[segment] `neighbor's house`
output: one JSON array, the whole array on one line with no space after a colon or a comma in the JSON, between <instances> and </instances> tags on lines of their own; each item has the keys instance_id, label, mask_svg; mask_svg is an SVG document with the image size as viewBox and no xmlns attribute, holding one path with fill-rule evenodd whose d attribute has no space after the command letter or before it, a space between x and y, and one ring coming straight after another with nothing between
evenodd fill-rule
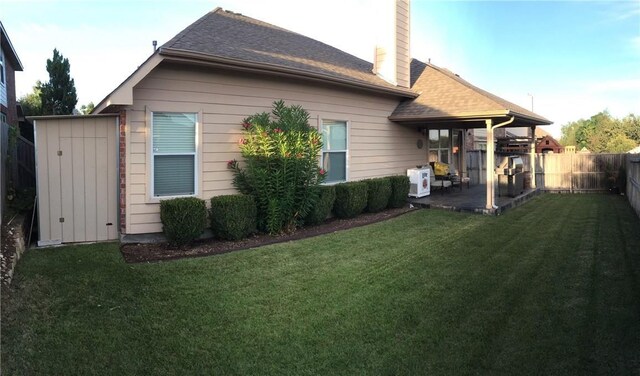
<instances>
[{"instance_id":1,"label":"neighbor's house","mask_svg":"<svg viewBox=\"0 0 640 376\"><path fill-rule=\"evenodd\" d=\"M536 153L564 153L564 147L554 138L550 135L547 135L536 141Z\"/></svg>"},{"instance_id":2,"label":"neighbor's house","mask_svg":"<svg viewBox=\"0 0 640 376\"><path fill-rule=\"evenodd\" d=\"M536 153L561 153L570 152L575 153L575 146L567 146L565 151L565 146L561 145L552 135L540 128L536 128L535 132L536 138Z\"/></svg>"},{"instance_id":3,"label":"neighbor's house","mask_svg":"<svg viewBox=\"0 0 640 376\"><path fill-rule=\"evenodd\" d=\"M22 71L23 67L17 54L1 21L0 24L0 133L1 137L0 158L0 218L2 217L5 201L8 177L4 158L7 151L8 143L8 128L7 124L11 126L18 126L18 116L16 98L15 75L15 71Z\"/></svg>"},{"instance_id":4,"label":"neighbor's house","mask_svg":"<svg viewBox=\"0 0 640 376\"><path fill-rule=\"evenodd\" d=\"M101 102L90 116L36 118L39 180L49 182L50 192L40 189L40 243L114 239L119 235L161 232L162 228L159 212L159 200L179 196L194 196L207 199L213 196L236 193L226 161L241 158L237 144L241 136L241 120L250 115L270 110L273 102L282 99L288 104L299 104L309 112L311 125L318 128L325 136L325 146L319 161L328 171L327 182L332 183L406 173L406 169L432 161L447 162L464 172L464 138L467 129L486 128L490 144L496 127L504 125L529 128L551 123L544 118L476 87L446 69L409 58L409 0L397 0L393 14L395 37L390 45L377 48L373 64L318 41L258 20L218 8L202 17L163 45L130 76ZM45 173L41 167L45 162L54 167Z\"/></svg>"},{"instance_id":5,"label":"neighbor's house","mask_svg":"<svg viewBox=\"0 0 640 376\"><path fill-rule=\"evenodd\" d=\"M18 115L16 105L15 71L23 71L23 67L2 23L0 22L0 112L0 122L6 123L17 127L18 119Z\"/></svg>"}]
</instances>

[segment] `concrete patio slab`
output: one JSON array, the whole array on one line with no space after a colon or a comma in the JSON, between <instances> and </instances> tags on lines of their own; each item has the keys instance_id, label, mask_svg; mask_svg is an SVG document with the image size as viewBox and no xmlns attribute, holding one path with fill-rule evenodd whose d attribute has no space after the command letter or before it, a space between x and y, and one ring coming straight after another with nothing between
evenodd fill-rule
<instances>
[{"instance_id":1,"label":"concrete patio slab","mask_svg":"<svg viewBox=\"0 0 640 376\"><path fill-rule=\"evenodd\" d=\"M539 189L530 189L526 190L521 194L515 197L500 196L496 198L497 209L486 209L486 187L483 183L482 185L473 185L468 188L467 187L450 189L442 191L438 190L434 191L428 196L420 198L409 198L409 203L425 208L434 208L454 211L469 212L493 215L498 215L509 209L520 205L540 193Z\"/></svg>"}]
</instances>

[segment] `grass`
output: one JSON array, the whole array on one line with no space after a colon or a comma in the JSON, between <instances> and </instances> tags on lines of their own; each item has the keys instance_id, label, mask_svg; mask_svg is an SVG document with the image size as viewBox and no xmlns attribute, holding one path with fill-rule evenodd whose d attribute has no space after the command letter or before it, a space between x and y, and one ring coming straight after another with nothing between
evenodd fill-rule
<instances>
[{"instance_id":1,"label":"grass","mask_svg":"<svg viewBox=\"0 0 640 376\"><path fill-rule=\"evenodd\" d=\"M266 374L443 374L555 374L639 374L640 363L640 221L623 197L604 195L544 195L497 218L432 210L419 211L382 223L310 239L212 257L161 263L128 265L123 262L114 243L29 251L19 265L10 296L4 298L2 316L2 369L6 375L47 374L83 375Z\"/></svg>"}]
</instances>

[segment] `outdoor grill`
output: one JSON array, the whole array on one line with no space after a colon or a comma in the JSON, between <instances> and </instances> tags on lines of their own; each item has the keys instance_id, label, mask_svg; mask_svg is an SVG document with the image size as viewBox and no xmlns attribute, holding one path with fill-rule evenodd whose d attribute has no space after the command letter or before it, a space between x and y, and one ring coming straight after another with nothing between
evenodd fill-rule
<instances>
[{"instance_id":1,"label":"outdoor grill","mask_svg":"<svg viewBox=\"0 0 640 376\"><path fill-rule=\"evenodd\" d=\"M509 157L504 157L496 170L496 174L498 174L498 196L506 196L515 197L524 192L524 177L523 166L524 166L522 158L518 156L507 156Z\"/></svg>"}]
</instances>

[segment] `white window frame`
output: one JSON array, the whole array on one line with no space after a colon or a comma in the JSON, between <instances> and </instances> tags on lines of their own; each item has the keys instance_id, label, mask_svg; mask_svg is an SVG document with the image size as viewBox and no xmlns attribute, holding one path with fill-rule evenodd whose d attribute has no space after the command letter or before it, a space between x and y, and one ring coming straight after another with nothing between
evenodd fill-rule
<instances>
[{"instance_id":1,"label":"white window frame","mask_svg":"<svg viewBox=\"0 0 640 376\"><path fill-rule=\"evenodd\" d=\"M437 155L438 162L444 163L441 159L441 151L446 150L447 154L447 160L446 164L452 164L452 151L451 153L452 145L452 138L453 130L445 128L439 128L437 129L429 129L427 136L427 140L429 145L428 152L428 160L430 157L431 151L436 151ZM448 131L449 136L448 137L448 146L444 147L440 144L440 131ZM434 131L438 131L438 147L432 148L431 138L429 132L433 130Z\"/></svg>"},{"instance_id":2,"label":"white window frame","mask_svg":"<svg viewBox=\"0 0 640 376\"><path fill-rule=\"evenodd\" d=\"M156 203L168 199L183 197L199 197L201 190L200 183L201 128L202 111L176 111L172 110L162 111L155 111L147 110L148 117L149 131L147 139L148 147L148 178L149 187L148 192L148 202ZM195 151L187 153L155 153L153 149L153 132L154 128L153 121L153 113L167 113L190 114L195 115ZM155 159L156 155L194 155L194 193L189 195L177 195L159 196L155 195L154 173Z\"/></svg>"},{"instance_id":3,"label":"white window frame","mask_svg":"<svg viewBox=\"0 0 640 376\"><path fill-rule=\"evenodd\" d=\"M6 76L6 65L4 52L0 49L0 85L5 86L6 86L7 77Z\"/></svg>"},{"instance_id":4,"label":"white window frame","mask_svg":"<svg viewBox=\"0 0 640 376\"><path fill-rule=\"evenodd\" d=\"M345 181L324 182L323 185L333 185L343 183L349 181L349 170L350 152L349 154L350 146L350 121L348 120L333 118L319 118L318 129L322 137L324 126L324 121L344 122L346 127L345 131L346 133L346 143L347 149L343 150L337 150L325 151L323 148L320 152L320 168L324 168L324 153L336 153L341 152L345 153Z\"/></svg>"}]
</instances>

